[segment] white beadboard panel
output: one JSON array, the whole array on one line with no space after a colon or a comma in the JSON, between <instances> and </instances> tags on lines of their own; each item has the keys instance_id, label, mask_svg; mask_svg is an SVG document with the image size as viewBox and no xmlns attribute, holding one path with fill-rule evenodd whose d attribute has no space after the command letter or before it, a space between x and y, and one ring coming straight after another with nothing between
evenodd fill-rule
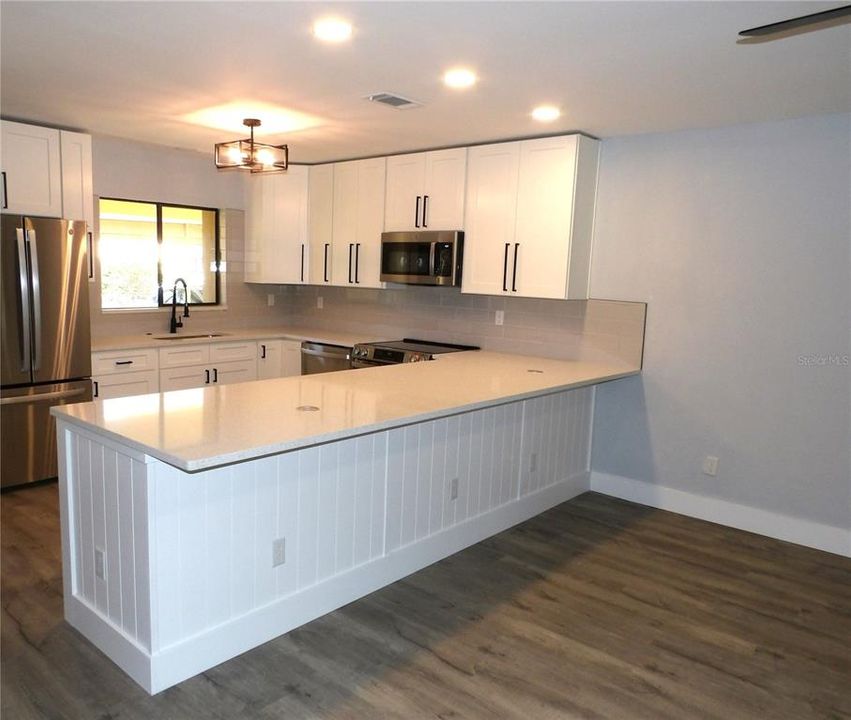
<instances>
[{"instance_id":1,"label":"white beadboard panel","mask_svg":"<svg viewBox=\"0 0 851 720\"><path fill-rule=\"evenodd\" d=\"M207 602L206 609L206 622L212 626L226 621L232 614L232 604L230 595L233 547L230 541L231 501L231 468L224 467L209 471L204 479L206 498L206 519L205 552L203 557L204 575L207 582L205 593Z\"/></svg>"},{"instance_id":2,"label":"white beadboard panel","mask_svg":"<svg viewBox=\"0 0 851 720\"><path fill-rule=\"evenodd\" d=\"M261 606L274 600L278 593L278 575L277 568L273 566L273 542L278 536L278 517L279 469L278 460L274 457L266 457L258 460L255 464L255 478L256 486L253 499L254 533L254 546L252 550L255 558L254 576L253 580L255 591L253 606ZM285 541L285 555L287 550Z\"/></svg>"},{"instance_id":3,"label":"white beadboard panel","mask_svg":"<svg viewBox=\"0 0 851 720\"><path fill-rule=\"evenodd\" d=\"M357 476L356 443L355 439L340 441L338 448L336 514L335 528L336 532L336 541L334 574L338 574L351 568L354 563L354 541L356 508L355 504Z\"/></svg>"},{"instance_id":4,"label":"white beadboard panel","mask_svg":"<svg viewBox=\"0 0 851 720\"><path fill-rule=\"evenodd\" d=\"M298 452L298 555L296 559L297 569L297 588L302 589L316 584L318 563L317 542L319 527L320 449L312 447Z\"/></svg>"},{"instance_id":5,"label":"white beadboard panel","mask_svg":"<svg viewBox=\"0 0 851 720\"><path fill-rule=\"evenodd\" d=\"M167 646L180 638L182 626L180 610L182 603L182 579L180 573L181 562L179 550L180 536L180 481L175 468L161 464L156 466L154 478L154 512L156 519L155 555L153 564L156 575L156 605L158 612L155 651ZM137 582L144 574L143 568L139 567L136 574ZM134 505L140 500L134 486ZM228 488L228 497L230 500L230 488ZM137 591L137 602L140 595Z\"/></svg>"},{"instance_id":6,"label":"white beadboard panel","mask_svg":"<svg viewBox=\"0 0 851 720\"><path fill-rule=\"evenodd\" d=\"M465 521L469 515L470 491L471 447L472 420L471 412L458 417L458 460L457 475L459 487L459 492L455 510L454 522L459 523Z\"/></svg>"},{"instance_id":7,"label":"white beadboard panel","mask_svg":"<svg viewBox=\"0 0 851 720\"><path fill-rule=\"evenodd\" d=\"M205 541L207 534L206 521L206 485L204 478L188 473L185 477L175 478L179 504L178 525L178 544L173 550L178 559L178 570L181 586L179 612L181 617L181 636L194 635L206 626L206 589L205 585L206 569L203 561Z\"/></svg>"},{"instance_id":8,"label":"white beadboard panel","mask_svg":"<svg viewBox=\"0 0 851 720\"><path fill-rule=\"evenodd\" d=\"M149 522L154 520L150 514L153 509L149 502L147 469L149 466L134 457L131 462L133 497L133 512L132 519L134 539L134 562L136 569L135 597L136 605L136 639L149 650L152 644L151 581Z\"/></svg>"},{"instance_id":9,"label":"white beadboard panel","mask_svg":"<svg viewBox=\"0 0 851 720\"><path fill-rule=\"evenodd\" d=\"M428 534L431 535L443 529L443 511L444 501L450 492L445 480L446 443L447 420L443 418L430 423L434 427L430 487L430 500Z\"/></svg>"},{"instance_id":10,"label":"white beadboard panel","mask_svg":"<svg viewBox=\"0 0 851 720\"><path fill-rule=\"evenodd\" d=\"M236 466L230 466L232 507L231 512L230 539L232 548L231 581L232 615L240 615L249 611L254 605L255 588L253 582L255 575L255 565L259 560L254 553L256 525L254 495L256 491L256 477L254 472L241 472Z\"/></svg>"},{"instance_id":11,"label":"white beadboard panel","mask_svg":"<svg viewBox=\"0 0 851 720\"><path fill-rule=\"evenodd\" d=\"M404 428L402 476L401 529L401 539L400 546L406 545L414 541L415 536L417 509L418 456L419 450L419 428L415 425Z\"/></svg>"},{"instance_id":12,"label":"white beadboard panel","mask_svg":"<svg viewBox=\"0 0 851 720\"><path fill-rule=\"evenodd\" d=\"M448 528L456 523L456 512L460 498L460 488L456 499L451 498L451 488L453 480L458 480L459 416L453 416L446 419L445 424L446 428L444 476L443 480L444 486L444 493L442 513L442 528Z\"/></svg>"},{"instance_id":13,"label":"white beadboard panel","mask_svg":"<svg viewBox=\"0 0 851 720\"><path fill-rule=\"evenodd\" d=\"M398 549L401 545L401 528L404 487L404 444L405 428L396 428L386 433L386 474L387 478L386 487L387 496L386 509L386 527L385 548L388 553Z\"/></svg>"},{"instance_id":14,"label":"white beadboard panel","mask_svg":"<svg viewBox=\"0 0 851 720\"><path fill-rule=\"evenodd\" d=\"M77 478L79 479L77 496L79 504L79 532L80 582L78 586L82 591L83 598L91 605L95 605L94 543L93 532L92 501L92 477L90 455L90 443L84 438L76 435L77 457Z\"/></svg>"},{"instance_id":15,"label":"white beadboard panel","mask_svg":"<svg viewBox=\"0 0 851 720\"><path fill-rule=\"evenodd\" d=\"M368 435L359 438L355 441L356 461L356 472L353 486L354 496L353 501L354 515L353 538L353 565L357 566L369 560L371 556L371 529L373 525L373 468L375 460L374 451L375 435ZM374 519L380 523L384 520L381 516Z\"/></svg>"},{"instance_id":16,"label":"white beadboard panel","mask_svg":"<svg viewBox=\"0 0 851 720\"><path fill-rule=\"evenodd\" d=\"M105 573L107 581L107 606L109 619L119 627L123 627L121 577L120 511L118 498L117 452L109 448L102 448L104 488L104 505L106 533L105 538L106 553L105 558Z\"/></svg>"},{"instance_id":17,"label":"white beadboard panel","mask_svg":"<svg viewBox=\"0 0 851 720\"><path fill-rule=\"evenodd\" d=\"M434 421L418 424L419 437L416 451L411 447L411 452L416 454L417 479L416 484L416 507L414 539L419 540L429 535L429 521L431 505L432 483L432 472L435 446L434 437Z\"/></svg>"},{"instance_id":18,"label":"white beadboard panel","mask_svg":"<svg viewBox=\"0 0 851 720\"><path fill-rule=\"evenodd\" d=\"M373 436L373 451L370 472L372 477L371 504L370 546L370 559L375 559L381 557L385 554L385 532L387 512L386 503L388 475L388 439L389 433L384 432Z\"/></svg>"},{"instance_id":19,"label":"white beadboard panel","mask_svg":"<svg viewBox=\"0 0 851 720\"><path fill-rule=\"evenodd\" d=\"M132 459L118 452L116 456L116 476L118 511L121 605L122 629L132 637L136 637L136 576L133 521Z\"/></svg>"},{"instance_id":20,"label":"white beadboard panel","mask_svg":"<svg viewBox=\"0 0 851 720\"><path fill-rule=\"evenodd\" d=\"M96 569L94 579L95 605L100 613L108 614L108 606L106 574L106 560L107 556L106 539L106 520L103 466L103 446L89 442L89 450L92 484L92 514L94 551L95 555L99 552L103 554L104 570L103 577L98 577Z\"/></svg>"},{"instance_id":21,"label":"white beadboard panel","mask_svg":"<svg viewBox=\"0 0 851 720\"><path fill-rule=\"evenodd\" d=\"M273 539L283 538L285 545L285 563L275 568L275 595L281 597L295 592L298 586L298 564L302 556L302 549L300 545L299 520L299 497L301 478L299 473L300 459L299 454L288 453L277 458L276 471L276 498L275 502L277 509ZM315 509L313 520L308 522L312 532L311 537L315 537ZM267 544L266 550L271 558L271 544ZM308 475L312 478L313 474L308 471ZM315 555L313 564L315 569Z\"/></svg>"},{"instance_id":22,"label":"white beadboard panel","mask_svg":"<svg viewBox=\"0 0 851 720\"><path fill-rule=\"evenodd\" d=\"M335 573L337 535L336 531L337 511L337 483L339 443L331 443L320 447L319 479L318 520L317 534L315 539L317 558L317 580L322 580L331 576Z\"/></svg>"}]
</instances>

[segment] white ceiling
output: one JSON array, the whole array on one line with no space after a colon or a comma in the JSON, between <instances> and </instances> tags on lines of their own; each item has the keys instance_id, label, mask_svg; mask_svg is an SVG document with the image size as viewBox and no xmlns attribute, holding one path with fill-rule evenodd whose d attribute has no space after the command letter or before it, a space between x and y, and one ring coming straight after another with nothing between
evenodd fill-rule
<instances>
[{"instance_id":1,"label":"white ceiling","mask_svg":"<svg viewBox=\"0 0 851 720\"><path fill-rule=\"evenodd\" d=\"M289 144L291 162L314 162L581 129L599 137L724 125L851 110L851 24L842 24L769 42L737 43L738 30L838 6L838 2L393 2L389 3L257 2L4 2L0 3L2 29L0 105L2 116L208 152L214 142L243 136L241 125L229 133L190 124L178 118L190 112L238 100L272 103L322 118L322 126L273 138ZM319 44L309 32L314 18L331 13L351 19L356 30L352 41L342 47ZM476 69L481 81L471 90L459 93L442 86L442 71L459 63ZM364 101L363 95L389 90L426 103L422 108L400 111ZM564 115L554 124L542 125L528 117L533 106L546 101L561 106Z\"/></svg>"}]
</instances>

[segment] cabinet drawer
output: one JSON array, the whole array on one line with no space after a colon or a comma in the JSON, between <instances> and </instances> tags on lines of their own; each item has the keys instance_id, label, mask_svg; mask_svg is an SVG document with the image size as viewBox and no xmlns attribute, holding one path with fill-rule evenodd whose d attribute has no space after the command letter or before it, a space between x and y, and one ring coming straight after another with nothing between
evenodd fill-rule
<instances>
[{"instance_id":1,"label":"cabinet drawer","mask_svg":"<svg viewBox=\"0 0 851 720\"><path fill-rule=\"evenodd\" d=\"M160 370L159 377L161 392L201 387L209 384L206 379L212 376L210 369L204 366L187 366L183 367L169 368Z\"/></svg>"},{"instance_id":2,"label":"cabinet drawer","mask_svg":"<svg viewBox=\"0 0 851 720\"><path fill-rule=\"evenodd\" d=\"M238 342L214 343L210 345L210 361L214 363L244 360L255 360L257 357L257 344L254 340L247 342Z\"/></svg>"},{"instance_id":3,"label":"cabinet drawer","mask_svg":"<svg viewBox=\"0 0 851 720\"><path fill-rule=\"evenodd\" d=\"M208 363L210 359L210 344L192 345L181 345L177 347L160 348L159 352L159 357L160 369L186 366L204 364Z\"/></svg>"},{"instance_id":4,"label":"cabinet drawer","mask_svg":"<svg viewBox=\"0 0 851 720\"><path fill-rule=\"evenodd\" d=\"M131 372L108 374L92 377L95 384L95 391L94 398L99 399L107 399L159 392L158 373L154 370L147 371Z\"/></svg>"},{"instance_id":5,"label":"cabinet drawer","mask_svg":"<svg viewBox=\"0 0 851 720\"><path fill-rule=\"evenodd\" d=\"M92 353L92 374L97 376L134 371L156 371L158 367L158 358L156 348L118 351L105 351Z\"/></svg>"}]
</instances>

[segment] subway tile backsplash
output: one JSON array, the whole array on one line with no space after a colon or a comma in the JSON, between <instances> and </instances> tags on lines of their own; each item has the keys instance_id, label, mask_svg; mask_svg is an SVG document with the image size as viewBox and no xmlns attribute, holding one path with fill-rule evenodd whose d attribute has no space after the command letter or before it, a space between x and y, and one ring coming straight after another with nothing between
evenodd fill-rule
<instances>
[{"instance_id":1,"label":"subway tile backsplash","mask_svg":"<svg viewBox=\"0 0 851 720\"><path fill-rule=\"evenodd\" d=\"M383 290L321 286L292 286L285 289L282 299L288 310L290 322L300 326L341 329L382 339L397 339L404 337L479 345L484 349L566 359L589 360L620 360L631 365L641 365L646 305L642 303L602 300L566 301L471 295L464 295L456 288L393 286ZM495 325L496 310L504 311L504 325ZM317 299L322 296L323 309L317 308Z\"/></svg>"}]
</instances>

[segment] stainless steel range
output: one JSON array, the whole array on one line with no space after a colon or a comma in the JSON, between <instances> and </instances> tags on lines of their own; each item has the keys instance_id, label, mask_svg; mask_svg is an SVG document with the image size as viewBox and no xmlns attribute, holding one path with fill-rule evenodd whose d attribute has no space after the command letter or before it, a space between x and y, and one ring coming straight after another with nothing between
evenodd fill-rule
<instances>
[{"instance_id":1,"label":"stainless steel range","mask_svg":"<svg viewBox=\"0 0 851 720\"><path fill-rule=\"evenodd\" d=\"M475 350L480 350L477 346L441 343L415 339L407 338L399 341L393 341L357 344L352 350L351 361L352 368L362 368L404 363L433 360L438 354Z\"/></svg>"}]
</instances>

